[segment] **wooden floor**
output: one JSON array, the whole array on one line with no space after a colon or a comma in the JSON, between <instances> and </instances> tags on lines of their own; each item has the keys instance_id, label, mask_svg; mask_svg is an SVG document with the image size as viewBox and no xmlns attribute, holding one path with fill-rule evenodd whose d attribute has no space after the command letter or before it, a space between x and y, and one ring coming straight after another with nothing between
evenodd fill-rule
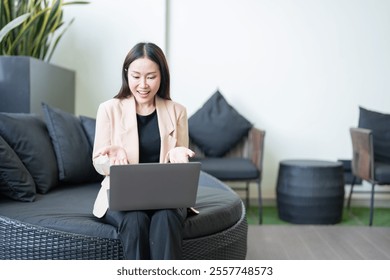
<instances>
[{"instance_id":1,"label":"wooden floor","mask_svg":"<svg viewBox=\"0 0 390 280\"><path fill-rule=\"evenodd\" d=\"M390 260L390 227L347 226L289 225L250 225L248 232L248 244L247 259L252 260L357 260Z\"/></svg>"}]
</instances>

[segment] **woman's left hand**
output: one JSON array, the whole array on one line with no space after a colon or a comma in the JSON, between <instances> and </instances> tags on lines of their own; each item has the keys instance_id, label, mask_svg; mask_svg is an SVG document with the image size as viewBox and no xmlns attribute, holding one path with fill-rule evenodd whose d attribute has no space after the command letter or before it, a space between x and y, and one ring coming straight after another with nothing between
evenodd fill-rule
<instances>
[{"instance_id":1,"label":"woman's left hand","mask_svg":"<svg viewBox=\"0 0 390 280\"><path fill-rule=\"evenodd\" d=\"M169 151L169 161L172 163L184 163L189 162L189 158L195 156L195 153L191 150L185 147L176 147Z\"/></svg>"}]
</instances>

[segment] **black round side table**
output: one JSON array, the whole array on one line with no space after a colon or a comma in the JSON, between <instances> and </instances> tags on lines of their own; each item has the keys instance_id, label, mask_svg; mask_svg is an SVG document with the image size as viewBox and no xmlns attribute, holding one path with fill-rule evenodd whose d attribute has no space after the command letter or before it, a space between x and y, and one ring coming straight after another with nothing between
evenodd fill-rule
<instances>
[{"instance_id":1,"label":"black round side table","mask_svg":"<svg viewBox=\"0 0 390 280\"><path fill-rule=\"evenodd\" d=\"M279 218L290 223L301 224L334 224L340 222L342 218L343 205L344 199L344 186L343 167L341 162L337 162L317 160L285 160L280 162L277 183L277 202Z\"/></svg>"}]
</instances>

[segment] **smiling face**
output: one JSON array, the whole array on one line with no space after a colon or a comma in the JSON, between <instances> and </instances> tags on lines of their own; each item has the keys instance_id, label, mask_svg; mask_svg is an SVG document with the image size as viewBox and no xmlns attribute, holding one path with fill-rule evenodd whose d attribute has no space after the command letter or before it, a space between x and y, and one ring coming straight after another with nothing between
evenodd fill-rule
<instances>
[{"instance_id":1,"label":"smiling face","mask_svg":"<svg viewBox=\"0 0 390 280\"><path fill-rule=\"evenodd\" d=\"M145 57L134 60L129 66L128 69L128 82L131 93L134 95L137 105L146 106L154 106L154 98L158 91L160 86L161 80L161 74L158 66L155 62Z\"/></svg>"}]
</instances>

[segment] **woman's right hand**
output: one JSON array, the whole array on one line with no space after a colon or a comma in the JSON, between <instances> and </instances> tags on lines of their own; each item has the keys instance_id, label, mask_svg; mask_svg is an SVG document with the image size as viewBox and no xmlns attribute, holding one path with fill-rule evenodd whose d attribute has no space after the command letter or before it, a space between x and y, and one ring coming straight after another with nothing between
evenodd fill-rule
<instances>
[{"instance_id":1,"label":"woman's right hand","mask_svg":"<svg viewBox=\"0 0 390 280\"><path fill-rule=\"evenodd\" d=\"M109 159L110 163L110 165L122 165L129 164L127 157L126 151L122 147L118 146L111 145L103 148L98 152L98 155L107 155Z\"/></svg>"}]
</instances>

